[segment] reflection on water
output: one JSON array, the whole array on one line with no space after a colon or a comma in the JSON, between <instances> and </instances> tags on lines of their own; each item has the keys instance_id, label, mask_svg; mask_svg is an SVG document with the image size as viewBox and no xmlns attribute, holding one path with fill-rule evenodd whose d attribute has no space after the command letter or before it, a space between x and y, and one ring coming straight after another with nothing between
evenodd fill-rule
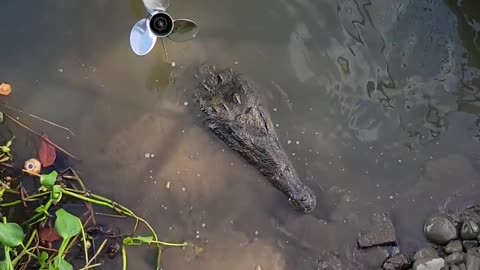
<instances>
[{"instance_id":1,"label":"reflection on water","mask_svg":"<svg viewBox=\"0 0 480 270\"><path fill-rule=\"evenodd\" d=\"M439 208L457 207L474 202L478 187L480 121L478 92L480 76L480 10L475 0L452 1L412 0L379 1L360 0L232 1L199 1L177 0L172 3L172 16L179 14L195 19L201 27L200 36L187 43L167 43L170 59L177 63L174 69L166 62L160 45L147 57L135 57L129 48L128 37L131 27L143 14L141 0L121 2L109 0L59 2L50 0L30 3L27 8L16 1L2 1L1 24L11 26L2 28L0 49L0 80L8 80L15 88L7 103L73 128L78 135L68 140L64 134L48 130L49 136L83 159L77 166L94 190L123 202L148 218L166 240L191 240L206 247L206 255L197 258L187 251L171 250L165 253L164 269L256 269L316 269L318 255L326 251L334 251L360 269L372 269L360 253L353 253L357 232L369 224L368 216L377 211L388 211L393 217L403 251L409 252L421 245L421 225L425 215ZM318 194L318 209L311 215L300 215L292 211L282 194L273 189L262 177L203 128L190 108L189 89L194 86L193 69L201 63L232 67L255 81L264 95L282 142L300 176ZM130 260L136 269L151 269L154 253L139 251Z\"/></svg>"}]
</instances>

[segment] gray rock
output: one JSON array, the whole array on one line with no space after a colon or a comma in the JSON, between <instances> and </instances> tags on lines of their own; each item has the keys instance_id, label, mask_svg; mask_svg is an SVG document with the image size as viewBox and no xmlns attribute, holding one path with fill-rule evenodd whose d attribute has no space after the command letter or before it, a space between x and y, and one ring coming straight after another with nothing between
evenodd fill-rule
<instances>
[{"instance_id":1,"label":"gray rock","mask_svg":"<svg viewBox=\"0 0 480 270\"><path fill-rule=\"evenodd\" d=\"M442 270L445 266L445 260L442 258L425 258L415 261L415 262L413 266L413 270Z\"/></svg>"},{"instance_id":2,"label":"gray rock","mask_svg":"<svg viewBox=\"0 0 480 270\"><path fill-rule=\"evenodd\" d=\"M338 255L332 252L328 252L322 251L317 261L317 269L320 270L341 270L348 269L342 262L338 256Z\"/></svg>"},{"instance_id":3,"label":"gray rock","mask_svg":"<svg viewBox=\"0 0 480 270\"><path fill-rule=\"evenodd\" d=\"M402 270L407 269L411 266L412 262L408 257L402 254L401 254L390 258L385 261L383 265L383 269L386 270Z\"/></svg>"},{"instance_id":4,"label":"gray rock","mask_svg":"<svg viewBox=\"0 0 480 270\"><path fill-rule=\"evenodd\" d=\"M455 252L462 252L463 250L462 242L459 240L454 240L452 241L451 241L446 245L444 249L447 254L451 254Z\"/></svg>"},{"instance_id":5,"label":"gray rock","mask_svg":"<svg viewBox=\"0 0 480 270\"><path fill-rule=\"evenodd\" d=\"M466 269L469 270L480 270L480 257L471 254L467 254L466 261Z\"/></svg>"},{"instance_id":6,"label":"gray rock","mask_svg":"<svg viewBox=\"0 0 480 270\"><path fill-rule=\"evenodd\" d=\"M424 232L427 239L431 242L436 244L443 245L447 244L451 240L457 238L458 232L454 225L448 217L444 215L435 215L429 218L428 218L424 225Z\"/></svg>"},{"instance_id":7,"label":"gray rock","mask_svg":"<svg viewBox=\"0 0 480 270\"><path fill-rule=\"evenodd\" d=\"M397 245L396 235L394 227L392 222L388 215L389 214L375 214L373 222L373 226L371 226L369 231L364 232L360 233L358 239L358 243L361 248L366 248L376 246Z\"/></svg>"},{"instance_id":8,"label":"gray rock","mask_svg":"<svg viewBox=\"0 0 480 270\"><path fill-rule=\"evenodd\" d=\"M460 264L459 266L459 270L467 270L466 265L467 264Z\"/></svg>"},{"instance_id":9,"label":"gray rock","mask_svg":"<svg viewBox=\"0 0 480 270\"><path fill-rule=\"evenodd\" d=\"M466 254L461 252L456 252L447 256L445 259L446 262L452 264L458 264L463 263L465 262Z\"/></svg>"},{"instance_id":10,"label":"gray rock","mask_svg":"<svg viewBox=\"0 0 480 270\"><path fill-rule=\"evenodd\" d=\"M465 240L461 243L463 243L463 248L464 246L465 250L467 250L478 246L479 244L477 240Z\"/></svg>"},{"instance_id":11,"label":"gray rock","mask_svg":"<svg viewBox=\"0 0 480 270\"><path fill-rule=\"evenodd\" d=\"M452 265L450 265L450 270L460 270L459 266L458 266L454 264Z\"/></svg>"},{"instance_id":12,"label":"gray rock","mask_svg":"<svg viewBox=\"0 0 480 270\"><path fill-rule=\"evenodd\" d=\"M480 232L480 228L477 223L470 219L468 219L464 221L461 227L460 234L461 238L467 240L471 240L476 239Z\"/></svg>"},{"instance_id":13,"label":"gray rock","mask_svg":"<svg viewBox=\"0 0 480 270\"><path fill-rule=\"evenodd\" d=\"M471 248L467 250L467 254L469 254L480 257L480 247L474 247L472 248Z\"/></svg>"},{"instance_id":14,"label":"gray rock","mask_svg":"<svg viewBox=\"0 0 480 270\"><path fill-rule=\"evenodd\" d=\"M435 249L430 247L428 248L423 248L416 252L413 258L415 261L424 258L434 258L439 257L438 251Z\"/></svg>"},{"instance_id":15,"label":"gray rock","mask_svg":"<svg viewBox=\"0 0 480 270\"><path fill-rule=\"evenodd\" d=\"M373 247L366 249L360 249L355 251L351 256L347 255L347 256L351 262L358 266L359 269L374 269L382 265L389 256L388 247L375 246L377 247Z\"/></svg>"}]
</instances>

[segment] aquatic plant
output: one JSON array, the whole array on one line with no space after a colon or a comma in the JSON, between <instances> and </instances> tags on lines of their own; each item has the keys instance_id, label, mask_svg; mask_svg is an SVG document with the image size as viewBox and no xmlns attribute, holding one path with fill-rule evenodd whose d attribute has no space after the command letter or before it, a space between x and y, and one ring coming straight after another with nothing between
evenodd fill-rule
<instances>
[{"instance_id":1,"label":"aquatic plant","mask_svg":"<svg viewBox=\"0 0 480 270\"><path fill-rule=\"evenodd\" d=\"M54 163L56 155L54 151L58 150L75 159L73 155L54 143L44 134L38 133L8 114L0 113L3 123L3 116L41 138L41 145L39 151L40 161L34 158L28 159L22 168L15 167L11 149L15 136L0 146L0 181L0 245L3 249L4 256L0 263L0 270L34 269L45 270L73 270L73 265L82 264L75 269L87 270L100 266L99 258L101 254L112 258L121 253L123 269L127 269L127 246L151 246L157 249L157 263L156 270L160 269L162 250L169 247L185 247L194 245L187 243L173 243L161 241L153 228L144 218L140 217L131 210L117 202L89 191L76 171L70 167L62 171L51 170L47 173L40 174L42 165L49 167ZM121 234L96 223L95 215L102 215L114 218L128 218L135 222L132 232L127 234ZM70 205L80 205L84 213L76 216L68 209ZM141 223L148 229L148 235L138 235L137 230ZM116 213L114 214L102 214L92 210L99 207ZM46 123L57 125L44 119L36 117ZM69 129L58 126L72 133Z\"/></svg>"}]
</instances>

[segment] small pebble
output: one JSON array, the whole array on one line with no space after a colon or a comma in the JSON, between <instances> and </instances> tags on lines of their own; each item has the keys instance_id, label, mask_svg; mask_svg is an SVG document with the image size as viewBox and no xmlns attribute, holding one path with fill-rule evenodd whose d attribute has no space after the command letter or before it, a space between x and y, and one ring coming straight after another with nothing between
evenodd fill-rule
<instances>
[{"instance_id":1,"label":"small pebble","mask_svg":"<svg viewBox=\"0 0 480 270\"><path fill-rule=\"evenodd\" d=\"M183 106L188 106L189 103L185 101L183 104L185 105Z\"/></svg>"},{"instance_id":2,"label":"small pebble","mask_svg":"<svg viewBox=\"0 0 480 270\"><path fill-rule=\"evenodd\" d=\"M150 153L145 153L145 158L150 158Z\"/></svg>"},{"instance_id":3,"label":"small pebble","mask_svg":"<svg viewBox=\"0 0 480 270\"><path fill-rule=\"evenodd\" d=\"M301 143L298 141L294 142L298 145Z\"/></svg>"},{"instance_id":4,"label":"small pebble","mask_svg":"<svg viewBox=\"0 0 480 270\"><path fill-rule=\"evenodd\" d=\"M293 141L289 140L288 139L287 144L291 144L292 142Z\"/></svg>"},{"instance_id":5,"label":"small pebble","mask_svg":"<svg viewBox=\"0 0 480 270\"><path fill-rule=\"evenodd\" d=\"M464 246L465 250L469 250L470 249L478 246L479 244L477 240L465 240L461 243L463 243L463 248Z\"/></svg>"},{"instance_id":6,"label":"small pebble","mask_svg":"<svg viewBox=\"0 0 480 270\"><path fill-rule=\"evenodd\" d=\"M205 228L206 226L206 224L204 222L202 225L202 228Z\"/></svg>"},{"instance_id":7,"label":"small pebble","mask_svg":"<svg viewBox=\"0 0 480 270\"><path fill-rule=\"evenodd\" d=\"M463 222L460 233L461 238L467 240L472 240L476 238L479 234L480 233L480 229L479 226L472 220L468 219Z\"/></svg>"},{"instance_id":8,"label":"small pebble","mask_svg":"<svg viewBox=\"0 0 480 270\"><path fill-rule=\"evenodd\" d=\"M256 265L255 270L262 270L262 267L260 265Z\"/></svg>"},{"instance_id":9,"label":"small pebble","mask_svg":"<svg viewBox=\"0 0 480 270\"><path fill-rule=\"evenodd\" d=\"M176 66L176 63L175 62L171 62L171 66L174 67Z\"/></svg>"},{"instance_id":10,"label":"small pebble","mask_svg":"<svg viewBox=\"0 0 480 270\"><path fill-rule=\"evenodd\" d=\"M165 187L167 188L165 189L170 189L171 182L169 181L168 181Z\"/></svg>"},{"instance_id":11,"label":"small pebble","mask_svg":"<svg viewBox=\"0 0 480 270\"><path fill-rule=\"evenodd\" d=\"M453 240L455 241L450 241L445 247L445 249L444 249L447 254L451 254L457 252L461 252L463 251L462 242L458 240Z\"/></svg>"},{"instance_id":12,"label":"small pebble","mask_svg":"<svg viewBox=\"0 0 480 270\"><path fill-rule=\"evenodd\" d=\"M445 260L447 263L454 264L464 263L465 261L465 253L456 252L449 255L445 258Z\"/></svg>"},{"instance_id":13,"label":"small pebble","mask_svg":"<svg viewBox=\"0 0 480 270\"><path fill-rule=\"evenodd\" d=\"M186 190L186 188L184 187L182 187L182 191L185 192Z\"/></svg>"},{"instance_id":14,"label":"small pebble","mask_svg":"<svg viewBox=\"0 0 480 270\"><path fill-rule=\"evenodd\" d=\"M414 256L414 260L418 260L424 258L434 257L438 257L439 255L437 250L433 248L423 248L416 252Z\"/></svg>"}]
</instances>

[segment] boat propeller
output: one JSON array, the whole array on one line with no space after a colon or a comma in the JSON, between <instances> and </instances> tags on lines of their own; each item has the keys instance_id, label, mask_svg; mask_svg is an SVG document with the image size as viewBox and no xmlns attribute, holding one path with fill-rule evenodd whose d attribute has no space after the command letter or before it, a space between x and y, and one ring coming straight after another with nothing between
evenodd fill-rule
<instances>
[{"instance_id":1,"label":"boat propeller","mask_svg":"<svg viewBox=\"0 0 480 270\"><path fill-rule=\"evenodd\" d=\"M133 27L130 34L130 45L135 54L142 56L148 54L156 44L157 38L161 38L163 43L163 38L167 38L173 41L180 42L187 41L195 38L199 31L198 25L193 21L189 19L173 19L172 17L167 11L170 5L170 0L143 0L144 6L148 13L148 16L138 21Z\"/></svg>"}]
</instances>

